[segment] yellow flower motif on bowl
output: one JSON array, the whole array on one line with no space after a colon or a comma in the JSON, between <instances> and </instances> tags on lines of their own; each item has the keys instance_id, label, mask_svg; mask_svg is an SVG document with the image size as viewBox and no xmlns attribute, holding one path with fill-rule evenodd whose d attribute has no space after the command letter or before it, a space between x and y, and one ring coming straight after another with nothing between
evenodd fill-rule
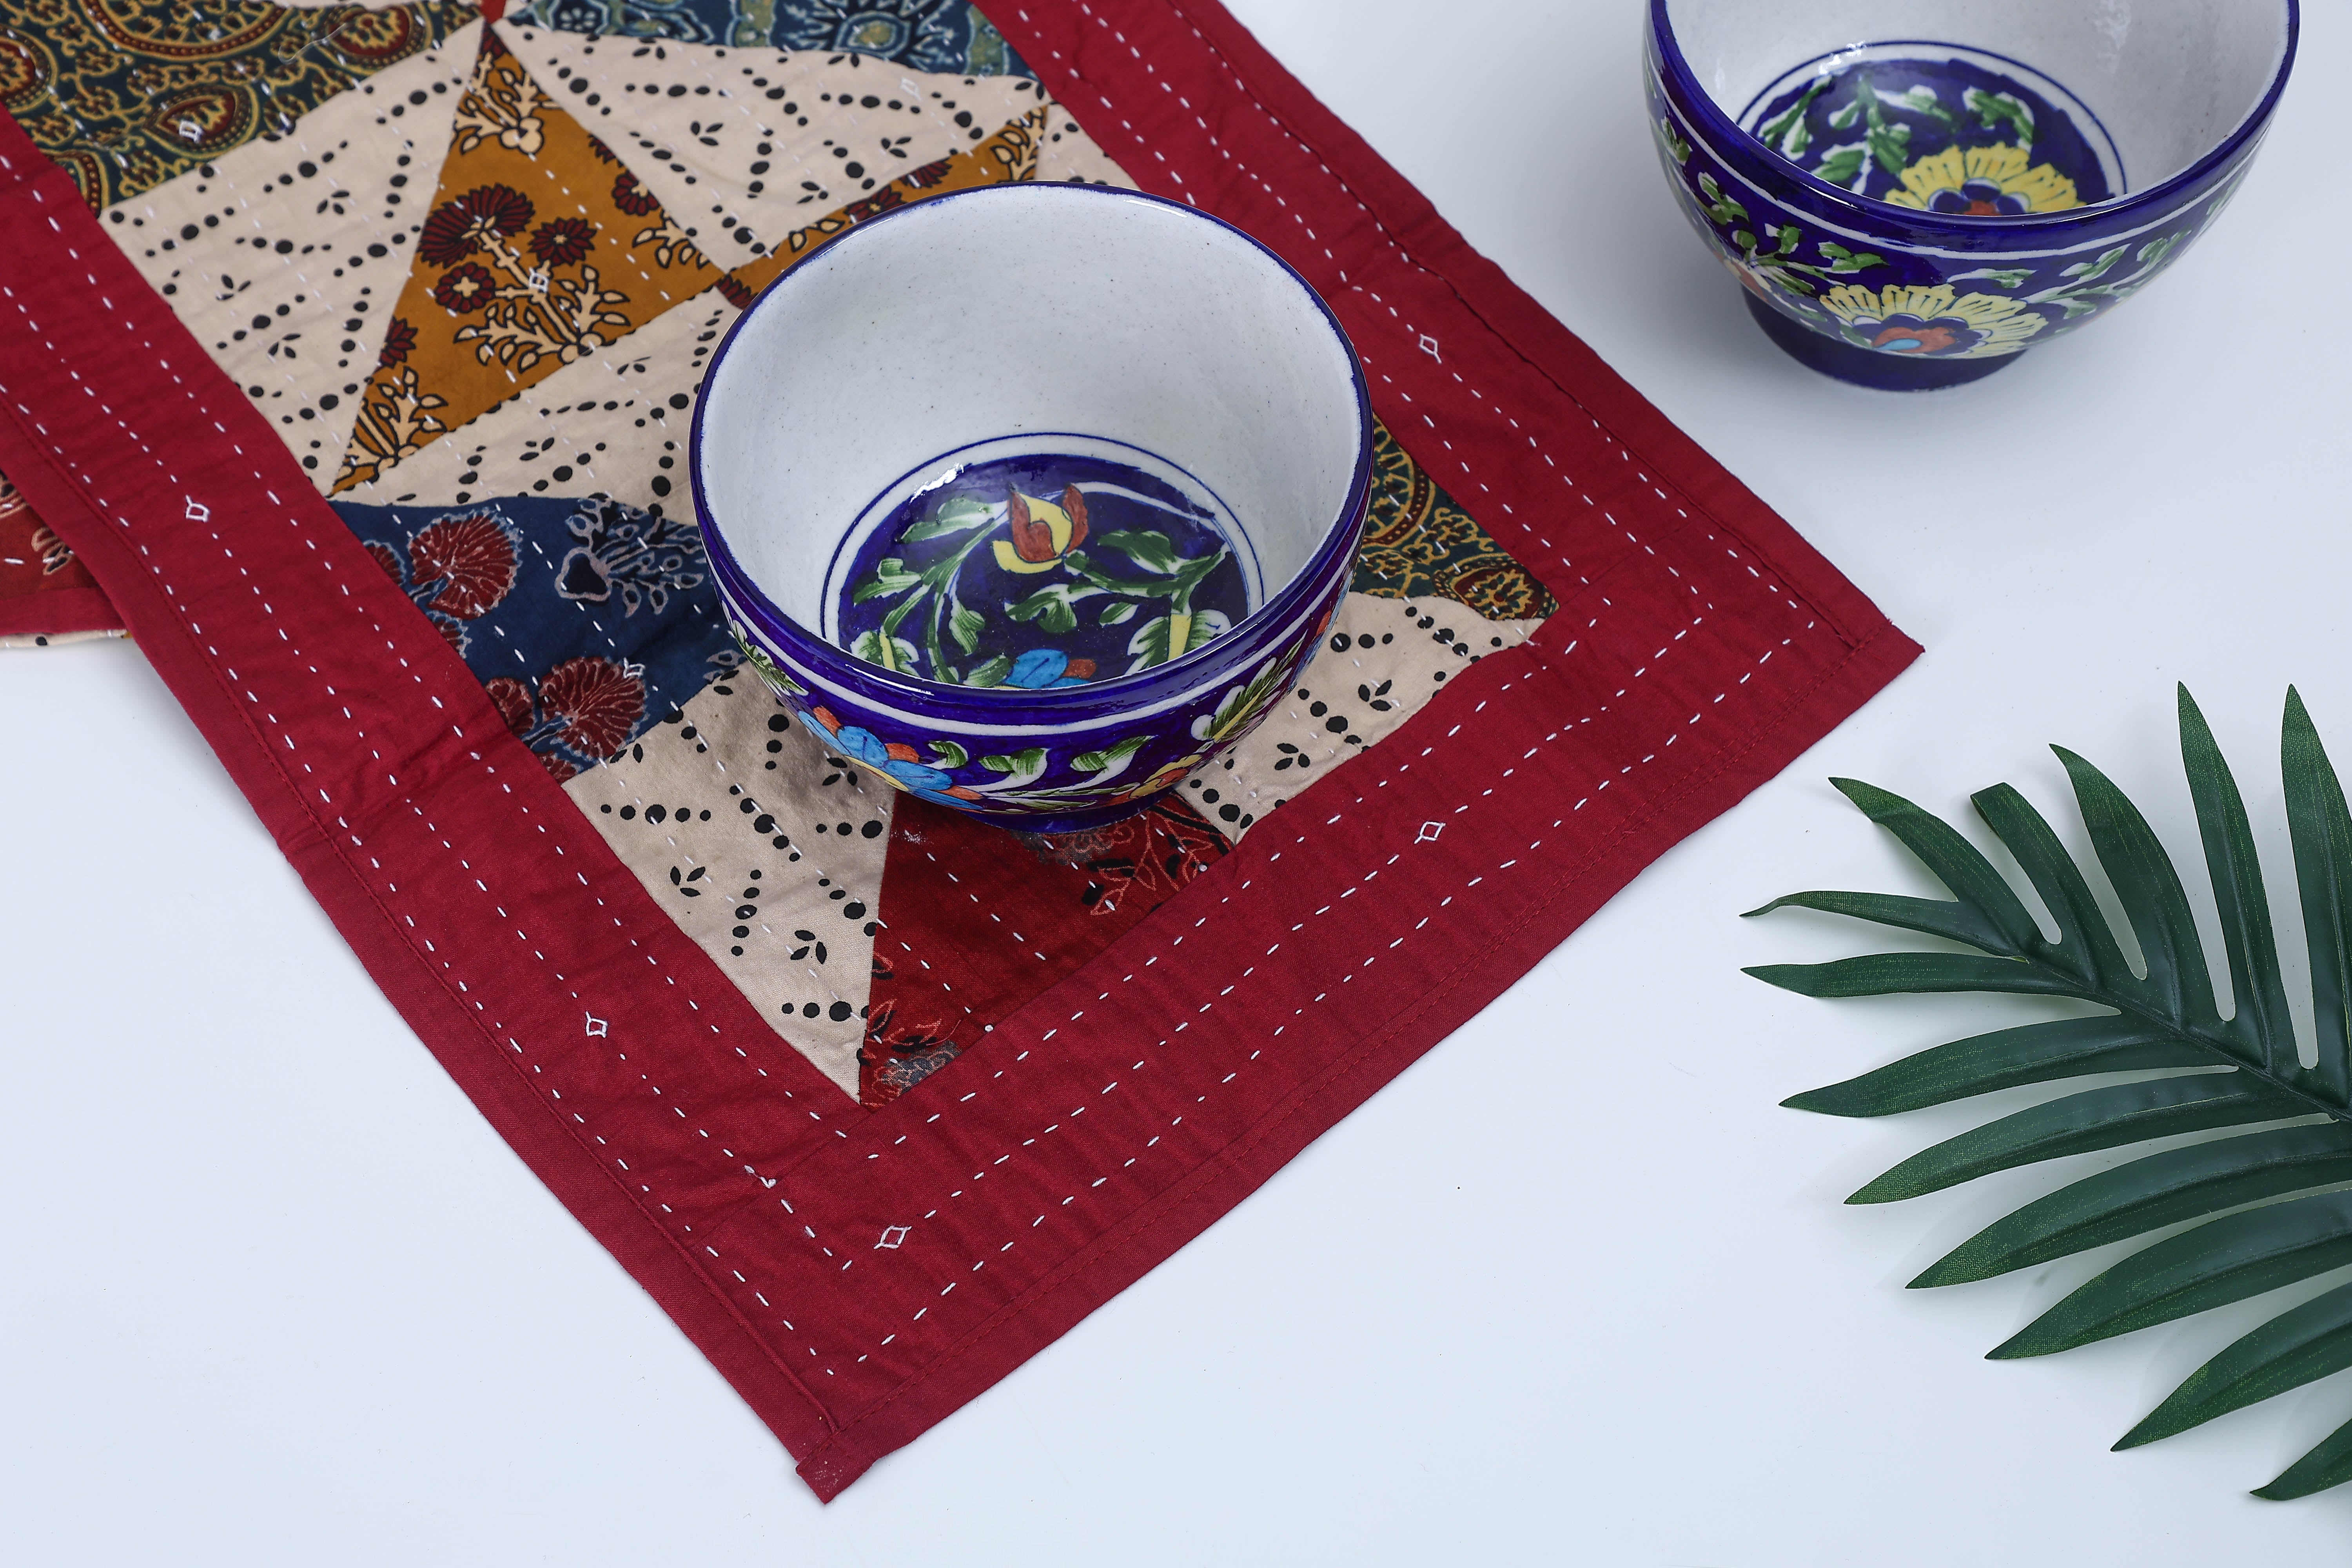
<instances>
[{"instance_id":1,"label":"yellow flower motif on bowl","mask_svg":"<svg viewBox=\"0 0 2352 1568\"><path fill-rule=\"evenodd\" d=\"M2048 164L2032 164L2029 152L2015 145L2000 144L1964 148L1955 145L1911 163L1902 174L1902 187L1889 191L1884 199L1890 204L1938 214L1969 216L2010 216L2062 211L2082 206L2074 181Z\"/></svg>"},{"instance_id":2,"label":"yellow flower motif on bowl","mask_svg":"<svg viewBox=\"0 0 2352 1568\"><path fill-rule=\"evenodd\" d=\"M1820 301L1841 323L1850 340L1881 353L1937 358L1985 358L2017 353L2046 325L2044 318L2013 299L1979 293L1958 296L1950 284L1931 286L1896 285L1877 291L1849 285L1832 289Z\"/></svg>"}]
</instances>

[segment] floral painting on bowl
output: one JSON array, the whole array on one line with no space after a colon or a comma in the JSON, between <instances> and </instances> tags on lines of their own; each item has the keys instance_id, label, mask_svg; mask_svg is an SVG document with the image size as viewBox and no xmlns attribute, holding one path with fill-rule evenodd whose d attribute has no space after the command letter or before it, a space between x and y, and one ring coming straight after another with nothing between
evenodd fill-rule
<instances>
[{"instance_id":1,"label":"floral painting on bowl","mask_svg":"<svg viewBox=\"0 0 2352 1568\"><path fill-rule=\"evenodd\" d=\"M1251 597L1243 566L1212 496L1164 462L1145 468L1102 458L1032 454L950 465L912 496L894 505L868 533L835 594L835 640L862 659L897 672L966 686L1042 689L1144 670L1202 646L1248 614Z\"/></svg>"},{"instance_id":2,"label":"floral painting on bowl","mask_svg":"<svg viewBox=\"0 0 2352 1568\"><path fill-rule=\"evenodd\" d=\"M1250 732L1314 657L1350 583L1371 500L1374 431L1361 365L1327 304L1261 242L1185 205L1105 186L1011 183L953 192L877 215L786 272L751 302L715 351L691 436L694 500L719 596L750 662L831 755L924 801L1033 834L1084 832L1133 815Z\"/></svg>"},{"instance_id":3,"label":"floral painting on bowl","mask_svg":"<svg viewBox=\"0 0 2352 1568\"><path fill-rule=\"evenodd\" d=\"M2107 200L2121 185L2121 162L2099 121L2060 86L2017 62L1975 50L1904 44L1841 52L1826 60L1810 61L1760 93L1741 122L1790 163L1856 195L1922 211L1979 216L2013 216L2062 211Z\"/></svg>"},{"instance_id":4,"label":"floral painting on bowl","mask_svg":"<svg viewBox=\"0 0 2352 1568\"><path fill-rule=\"evenodd\" d=\"M1646 70L1651 121L1668 179L1686 218L1747 291L1746 308L1774 342L1815 371L1888 391L1959 386L2017 363L2019 356L2109 313L2164 271L2225 209L2249 169L2294 65L2299 0L2139 0L2135 5L2054 6L2028 0L1822 0L1767 8L1727 0L1651 0Z\"/></svg>"}]
</instances>

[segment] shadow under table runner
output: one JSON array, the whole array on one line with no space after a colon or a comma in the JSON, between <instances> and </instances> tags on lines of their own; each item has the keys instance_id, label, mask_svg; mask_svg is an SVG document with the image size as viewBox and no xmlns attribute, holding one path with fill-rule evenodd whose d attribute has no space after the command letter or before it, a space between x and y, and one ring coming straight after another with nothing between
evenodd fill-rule
<instances>
[{"instance_id":1,"label":"shadow under table runner","mask_svg":"<svg viewBox=\"0 0 2352 1568\"><path fill-rule=\"evenodd\" d=\"M236 0L177 55L177 128L131 117L103 41L49 39L78 73L18 96L0 139L0 472L95 626L117 611L372 974L492 1124L733 1383L828 1499L1164 1259L1527 970L1660 853L1769 778L1898 672L1918 650L1790 530L1456 236L1416 193L1208 0L1012 0L824 21L835 8L678 0L665 40L600 36L597 8L420 3L346 16ZM1195 204L1272 245L1331 302L1363 357L1380 421L1374 516L1326 647L1258 730L1132 822L1042 851L914 797L783 718L724 635L683 492L685 430L717 335L782 268L879 211L979 184L1029 178L1129 185ZM168 34L173 11L110 5Z\"/></svg>"}]
</instances>

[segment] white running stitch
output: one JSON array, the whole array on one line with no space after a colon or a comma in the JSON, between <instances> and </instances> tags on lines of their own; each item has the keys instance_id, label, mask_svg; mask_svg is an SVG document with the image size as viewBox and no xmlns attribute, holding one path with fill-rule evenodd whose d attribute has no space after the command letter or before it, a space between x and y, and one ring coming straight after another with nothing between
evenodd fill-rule
<instances>
[{"instance_id":1,"label":"white running stitch","mask_svg":"<svg viewBox=\"0 0 2352 1568\"><path fill-rule=\"evenodd\" d=\"M1660 745L1657 752L1653 752L1643 759L1644 763L1655 760L1656 756L1667 747L1675 743L1679 738L1680 729L1668 734L1667 740ZM1104 26L1112 32L1114 37L1120 37L1120 41L1125 41L1122 36L1118 35L1116 28L1110 27L1109 24L1099 17L1095 16L1094 12L1085 5L1081 4L1080 10L1087 15L1089 18L1094 20L1099 25ZM1643 542L1636 536L1633 535L1630 530L1624 530L1629 539L1634 543L1642 546L1649 554L1654 558L1656 557L1656 552ZM1690 626L1686 626L1675 635L1675 641L1679 641L1682 637L1686 637L1690 629L1699 624L1705 618L1702 616L1697 616L1693 619ZM1559 735L1578 727L1577 725L1563 725L1559 730L1556 730L1552 734L1547 737L1547 742L1556 741ZM1240 167L1238 161L1232 159L1232 154L1228 152L1212 137L1210 140L1212 145L1217 145L1221 155L1224 156L1230 161L1235 163L1236 167ZM1102 98L1105 109L1114 113L1117 112L1115 105L1112 104L1107 96L1101 95L1097 89L1097 96ZM963 1100L957 1102L956 1106L948 1108L950 1110L959 1110L962 1104L977 1097L978 1090L974 1090L973 1092L965 1096ZM1700 721L1703 716L1703 714L1694 714L1690 720L1686 721L1681 728L1686 728ZM1097 1176L1090 1184L1091 1187L1098 1187L1103 1184L1108 1180L1108 1176ZM1410 768L1411 763L1400 762L1394 772L1397 775ZM952 1201L954 1198L961 1197L966 1189L959 1188L950 1194L949 1199L944 1201ZM1502 869L1517 864L1517 857L1515 856L1505 862L1498 869ZM1429 917L1424 915L1422 920L1414 926L1413 930L1417 931L1427 924ZM1664 657L1666 652L1670 650L1671 647L1671 642L1668 649L1661 649L1658 654L1653 656L1652 662L1654 665L1657 658ZM1471 879L1467 886L1475 886L1485 879L1484 875ZM1646 673L1650 666L1645 664L1641 669L1637 670L1635 677L1633 679L1640 679L1642 675ZM1229 1083L1236 1077L1241 1069L1237 1069L1234 1073L1226 1075L1223 1082ZM1149 967L1150 964L1157 962L1159 957L1163 954L1155 954L1150 958L1146 960L1145 967ZM998 1157L994 1163L1000 1164L1011 1157L1011 1152ZM1035 1138L1032 1137L1022 1142L1021 1147L1026 1147L1032 1144L1035 1142ZM1693 595L1697 595L1699 592L1696 585L1685 583L1685 585ZM1561 657L1566 657L1566 653L1573 653L1578 644L1572 642L1565 652ZM1479 397L1481 401L1485 401L1484 395L1480 393L1475 387L1470 389L1475 396ZM1299 833L1297 837L1296 842L1303 844L1307 836L1303 833ZM1789 601L1790 607L1799 610L1800 613L1803 613L1802 606L1797 605L1792 601ZM1131 123L1121 118L1121 124L1131 132L1133 128ZM1614 437L1609 435L1608 431L1602 430L1603 437L1614 444ZM1110 1089L1117 1087L1116 1082L1108 1086L1097 1093L1106 1093L1109 1092ZM1542 839L1536 839L1529 847L1530 850L1540 846ZM1131 1157L1125 1162L1125 1165L1120 1168L1123 1169L1135 1163L1135 1159ZM1374 784L1372 787L1380 787L1389 782L1387 779L1382 779ZM1608 519L1611 523L1622 529L1623 525L1618 522L1612 516ZM1246 87L1240 83L1236 77L1235 80L1236 86L1241 86L1245 97L1248 96ZM1228 986L1218 994L1220 997L1228 994L1234 987ZM1769 649L1759 661L1759 665L1765 659L1769 659L1770 656L1770 652ZM915 1315L918 1320L929 1311L927 1307ZM1059 51L1049 49L1048 52L1053 55L1057 59L1061 58ZM1450 904L1454 900L1449 896L1443 900L1441 906ZM1078 1114L1082 1114L1085 1108L1081 1107L1070 1114L1074 1117ZM1356 889L1352 888L1339 895L1343 898L1347 897ZM1400 254L1403 254L1402 247L1396 247L1393 238L1390 238L1390 243L1399 250ZM1812 621L1809 621L1805 629L1810 630L1818 623ZM1062 1201L1065 1205L1073 1200L1075 1194L1070 1197L1065 1197ZM1468 804L1456 807L1457 811L1464 811L1468 809ZM1591 715L1585 719L1578 721L1579 724L1591 722ZM1713 533L1709 533L1708 538L1711 542L1715 542L1718 537ZM1318 995L1316 1000L1319 1002L1330 994L1327 992L1322 995ZM1254 173L1244 169L1244 172L1250 174L1250 178L1257 179L1257 177ZM1396 942L1392 942L1390 945L1392 948L1403 940L1401 936ZM1688 514L1677 508L1678 515L1687 518ZM1181 1033L1182 1029L1189 1026L1189 1023L1185 1025L1180 1025L1177 1032ZM1202 921L1196 921L1195 925L1196 929L1200 924L1204 923L1206 917L1203 917ZM1674 572L1673 574L1678 581L1682 575L1677 572ZM1670 500L1670 498L1666 498L1663 491L1658 491L1662 499ZM1250 1059L1255 1060L1259 1053L1254 1052ZM1790 639L1783 639L1781 645L1787 647ZM1706 605L1707 609L1711 610L1715 607L1710 603ZM1579 809L1585 802L1580 799L1577 804ZM1531 757L1534 753L1535 748L1531 748L1528 754ZM1270 195L1274 194L1270 186L1265 186ZM1027 16L1025 11L1021 11L1024 19L1026 20ZM1601 428L1596 418L1593 422L1596 428ZM1510 683L1507 683L1501 689L1507 690ZM1542 657L1542 650L1537 649L1538 657ZM1263 187L1265 184L1262 179L1257 181ZM1493 792L1491 789L1486 792L1486 795L1491 796ZM930 1120L935 1121L939 1119L939 1115L934 1115ZM1358 204L1360 209L1362 208L1362 203L1359 199ZM1378 226L1378 221L1376 217L1372 219L1376 226ZM1550 659L1547 658L1543 661L1548 665L1550 663ZM1747 677L1743 676L1741 684L1745 684ZM1279 1026L1276 1031L1276 1035L1282 1031ZM1408 254L1405 258L1409 263L1412 259ZM1156 1136L1151 1142L1153 1144L1159 1141ZM1719 695L1717 700L1717 702L1721 701L1723 697ZM1362 796L1358 796L1358 803L1361 804ZM1368 209L1364 209L1368 216L1371 216ZM1588 504L1591 504L1591 497L1586 497ZM1624 693L1621 690L1617 695L1621 698ZM1000 1071L996 1076L1000 1078L1004 1075ZM1335 816L1332 821L1337 822L1340 817ZM1559 826L1559 823L1556 822L1553 826L1555 828ZM948 1287L949 1290L952 1289L952 1281ZM1452 450L1451 444L1447 442L1448 449ZM1627 455L1621 451L1621 458ZM1605 788L1607 784L1605 781L1601 787ZM1267 116L1270 121L1273 118L1270 113ZM1332 906L1327 904L1324 909L1327 910ZM1208 1005L1204 1005L1202 1010L1205 1012ZM1458 382L1461 379L1457 374L1455 378ZM1074 1015L1074 1022L1076 1017L1082 1015L1082 1010L1080 1015ZM1517 423L1514 419L1513 423L1515 429L1517 426ZM1386 237L1385 229L1381 230L1385 238ZM1368 958L1364 961L1368 963L1371 961ZM1276 196L1277 203L1280 203L1280 197ZM1167 1042L1162 1041L1162 1047L1164 1047ZM1548 541L1546 541L1547 547L1550 548ZM1647 476L1643 474L1643 478L1646 480ZM1601 710L1606 711L1605 705ZM1148 1144L1144 1146L1148 1149L1151 1144ZM1174 944L1172 942L1170 945L1171 949ZM1134 52L1131 45L1130 47L1130 52ZM1195 36L1198 37L1197 29L1195 29ZM1465 471L1467 472L1466 465L1465 465ZM1606 605L1607 601L1604 599L1602 604ZM1370 880L1369 875L1364 880ZM1263 112L1263 106L1260 105L1261 111ZM894 1334L890 1337L895 1339L896 1335ZM1433 428L1435 422L1432 421ZM1351 975L1343 978L1352 978ZM1280 204L1285 205L1286 210L1286 204ZM1586 411L1589 417L1590 416L1589 411ZM1188 194L1187 200L1191 199ZM1547 462L1550 461L1548 456ZM1175 940L1181 941L1181 937ZM977 1262L973 1267L978 1267ZM940 1293L945 1295L945 1290ZM1255 103L1255 98L1251 100ZM1279 121L1276 122L1279 129ZM1177 1119L1181 1122L1181 1117ZM931 1212L937 1213L936 1209ZM1777 586L1769 584L1767 586ZM1423 755L1427 754L1425 750ZM1206 40L1202 40L1205 44ZM1564 479L1568 476L1563 476ZM1667 568L1671 572L1672 568ZM1037 1222L1033 1221L1033 1225ZM1295 136L1292 140L1296 141ZM1555 463L1554 468L1558 467ZM1481 707L1485 706L1482 702ZM1532 445L1532 437L1530 439ZM1328 823L1324 826L1329 826ZM1287 134L1286 129L1285 133ZM1302 225L1304 220L1301 219ZM1349 193L1351 196L1353 193ZM1297 216L1294 213L1294 216ZM1630 767L1626 771L1630 771ZM1203 1095L1202 1099L1206 1099ZM1047 1131L1051 1131L1050 1127ZM865 1359L861 1356L861 1360ZM1278 853L1276 857L1278 859Z\"/></svg>"},{"instance_id":2,"label":"white running stitch","mask_svg":"<svg viewBox=\"0 0 2352 1568\"><path fill-rule=\"evenodd\" d=\"M68 366L68 375L120 430L144 453L166 479L176 483L176 478L154 451L104 399ZM208 419L225 437L227 433L196 389L191 388L150 341L141 337L138 343L149 361L168 374L200 416ZM105 516L110 516L128 539L133 525L131 520L108 502L92 477L68 455L65 461L75 480ZM281 625L277 624L274 608L263 595L258 585L252 583L250 570L239 563L236 569L261 606L266 622L314 676L319 674L316 665L310 663ZM488 1016L487 1005L456 974L451 960L441 957L441 968L462 999L471 1002L477 1013L484 1016L488 1037L495 1040L503 1030L503 1025ZM64 358L56 342L47 337L23 300L10 289L0 288L0 291L13 303L26 330L37 339L54 362ZM384 639L385 647L409 673L413 683L423 688L422 674L399 651L398 645L356 599L352 604L353 612L367 620L373 634ZM151 561L144 562L151 577L159 584L195 636L201 636L201 630L184 605ZM404 795L403 801L434 837L439 838L444 849L455 854L454 848L425 815L413 795ZM262 718L278 731L278 737L289 752L299 751L294 738L276 714L262 710ZM347 818L339 815L334 821L356 850L365 850L367 841L352 829ZM439 957L439 948L419 930L414 914L403 916L409 929L415 931L427 953ZM207 531L208 537L220 549L224 559L236 563L236 552L217 531ZM210 521L210 510L192 500L188 509L189 519L201 526ZM334 565L329 557L317 552L316 542L305 536L302 542L310 548L321 571L331 574ZM235 670L222 659L216 647L207 645L207 651L232 683L238 681ZM675 1219L675 1209L655 1197L649 1185L639 1182L639 1193ZM492 900L492 907L502 919L508 918L504 909L479 877L471 879L482 893ZM496 777L497 766L484 759L478 751L467 750L470 760L481 763L486 776ZM21 401L15 402L18 410L45 437L49 433ZM341 710L352 724L355 739L365 744L368 734L344 706ZM252 471L252 479L273 501L277 499L257 466ZM335 799L323 788L313 785L323 807L332 811ZM528 1061L529 1053L509 1034L504 1040L511 1051ZM46 197L37 184L23 186L37 203L46 204ZM588 1128L587 1119L577 1111L565 1109L573 1124L584 1130ZM383 776L394 789L403 788L395 773L387 768ZM453 735L461 742L467 739L464 730L452 721L450 727ZM594 1142L609 1150L607 1139L589 1130L585 1135L593 1139ZM545 1086L551 1099L560 1103L563 1097L551 1082ZM65 247L69 258L78 262L81 260L79 251L68 240ZM286 519L289 526L299 531L303 525L299 518L289 513ZM259 698L248 689L243 691L249 704L259 709ZM398 897L398 887L386 878L383 885L388 893ZM630 1170L624 1158L616 1152L611 1156L624 1172ZM333 687L321 677L320 686L330 696L337 695ZM13 164L5 157L0 157L0 172L13 172ZM530 1063L534 1078L545 1074L543 1064ZM231 451L239 457L246 457L241 447L232 439L228 443ZM335 836L325 833L323 821L318 823L323 840L333 843ZM700 1012L698 1002L689 995L686 999L690 1011ZM350 589L339 582L334 584L344 598L351 598ZM526 818L531 815L527 805L517 801L517 808ZM530 938L518 927L514 933L528 947ZM118 315L127 332L136 330L128 319ZM659 961L650 952L646 953L648 963L659 970ZM381 861L370 856L370 867L381 873ZM627 928L616 915L613 923L626 935ZM138 546L141 557L150 557L150 549L142 543ZM631 946L642 950L642 944L635 936L627 938ZM691 1233L691 1226L679 1219L678 1226L683 1232ZM381 751L371 746L371 756L382 762ZM463 869L474 869L461 855L458 863ZM663 1091L642 1076L656 1097ZM319 820L319 808L307 807L314 821ZM749 1063L748 1054L736 1046L736 1054ZM551 969L560 983L567 980L561 971ZM664 974L668 985L677 986L676 976ZM426 694L437 709L443 705L428 690ZM765 1070L751 1064L761 1079L769 1077ZM706 1139L711 1136L707 1129L698 1126L697 1131ZM724 1035L719 1025L710 1025L713 1035ZM545 825L536 823L532 825L542 836L546 831ZM671 1107L681 1119L686 1119L686 1111L675 1106ZM758 1180L756 1170L747 1164L744 1169ZM86 275L94 289L98 285L94 275ZM559 857L565 853L561 846L551 846ZM533 949L534 956L546 963L544 953ZM54 217L49 219L52 228L62 234ZM571 993L575 1001L581 997L576 989ZM599 907L605 907L603 899L596 899ZM511 795L511 786L502 786L507 794ZM305 772L311 772L310 764L304 763ZM836 1136L847 1136L835 1128ZM792 1091L784 1089L786 1096L792 1098ZM584 874L579 879L586 886ZM824 1120L813 1110L810 1115Z\"/></svg>"}]
</instances>

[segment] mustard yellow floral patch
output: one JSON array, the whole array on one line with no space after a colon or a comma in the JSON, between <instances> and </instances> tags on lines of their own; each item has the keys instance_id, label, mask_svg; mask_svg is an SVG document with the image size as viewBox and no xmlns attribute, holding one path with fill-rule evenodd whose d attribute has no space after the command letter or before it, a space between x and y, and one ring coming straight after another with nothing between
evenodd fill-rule
<instances>
[{"instance_id":1,"label":"mustard yellow floral patch","mask_svg":"<svg viewBox=\"0 0 2352 1568\"><path fill-rule=\"evenodd\" d=\"M455 114L453 140L416 251L335 483L338 490L362 483L569 363L595 355L646 322L719 280L719 274L675 220L608 150L546 94L491 30L486 30L477 67Z\"/></svg>"}]
</instances>

